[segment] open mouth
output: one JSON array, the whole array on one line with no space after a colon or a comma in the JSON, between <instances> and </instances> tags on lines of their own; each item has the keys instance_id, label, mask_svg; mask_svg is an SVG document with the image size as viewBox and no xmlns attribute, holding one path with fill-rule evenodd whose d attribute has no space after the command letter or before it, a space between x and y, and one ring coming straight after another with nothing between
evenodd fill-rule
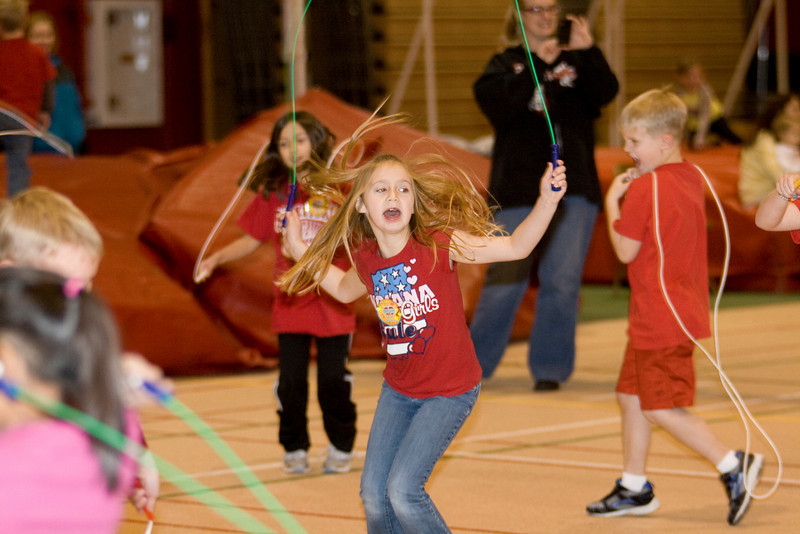
<instances>
[{"instance_id":1,"label":"open mouth","mask_svg":"<svg viewBox=\"0 0 800 534\"><path fill-rule=\"evenodd\" d=\"M395 208L389 208L383 212L383 217L388 221L393 221L397 220L401 217L401 213L399 209Z\"/></svg>"}]
</instances>

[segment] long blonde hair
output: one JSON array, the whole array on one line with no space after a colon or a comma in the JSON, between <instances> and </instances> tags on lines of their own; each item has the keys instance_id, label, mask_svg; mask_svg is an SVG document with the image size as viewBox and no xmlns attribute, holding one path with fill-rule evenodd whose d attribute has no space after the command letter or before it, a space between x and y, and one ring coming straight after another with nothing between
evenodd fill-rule
<instances>
[{"instance_id":1,"label":"long blonde hair","mask_svg":"<svg viewBox=\"0 0 800 534\"><path fill-rule=\"evenodd\" d=\"M359 212L357 203L366 190L375 171L382 165L399 164L406 170L411 180L414 198L414 212L409 223L412 238L434 250L441 246L434 241L434 233L445 233L452 236L453 229L477 235L489 236L502 231L494 222L490 208L464 171L438 155L432 154L406 159L390 154L383 154L356 168L321 169L311 174L307 188L322 193L339 188L344 184L352 184L349 193L334 216L323 226L302 258L284 274L279 283L280 289L289 294L316 289L331 264L338 249L344 248L352 264L352 250L360 247L364 241L375 237L366 215ZM453 240L450 245L462 255L469 256L464 244ZM375 128L374 123L362 127L353 137L353 143L357 141L361 134ZM374 122L382 124L395 119L384 118ZM341 160L346 163L348 151Z\"/></svg>"}]
</instances>

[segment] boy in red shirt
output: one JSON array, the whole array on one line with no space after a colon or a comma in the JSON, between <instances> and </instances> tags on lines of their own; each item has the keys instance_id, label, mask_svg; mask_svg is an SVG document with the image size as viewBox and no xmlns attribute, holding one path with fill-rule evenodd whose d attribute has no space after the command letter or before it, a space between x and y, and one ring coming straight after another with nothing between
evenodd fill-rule
<instances>
[{"instance_id":1,"label":"boy in red shirt","mask_svg":"<svg viewBox=\"0 0 800 534\"><path fill-rule=\"evenodd\" d=\"M693 359L693 339L710 336L704 180L699 170L681 157L680 142L687 115L686 107L677 95L663 90L651 90L634 99L622 111L620 122L626 151L634 160L635 168L615 178L606 195L605 204L610 240L620 261L627 264L631 290L627 347L616 390L622 414L623 473L612 492L602 499L587 506L588 513L595 516L644 515L657 509L659 505L645 471L652 424L656 424L717 467L729 499L728 524L736 525L746 512L763 467L763 456L731 450L718 439L704 420L686 409L694 402L695 382ZM680 327L676 314L689 333Z\"/></svg>"},{"instance_id":2,"label":"boy in red shirt","mask_svg":"<svg viewBox=\"0 0 800 534\"><path fill-rule=\"evenodd\" d=\"M55 69L46 55L41 49L27 40L25 31L28 15L28 0L0 0L0 100L38 121L44 131L49 127L50 115L54 104L53 81L56 75ZM0 137L5 147L8 175L8 198L28 187L31 173L27 160L32 150L33 137L25 135L4 135ZM18 121L0 112L0 134L4 131L25 129Z\"/></svg>"}]
</instances>

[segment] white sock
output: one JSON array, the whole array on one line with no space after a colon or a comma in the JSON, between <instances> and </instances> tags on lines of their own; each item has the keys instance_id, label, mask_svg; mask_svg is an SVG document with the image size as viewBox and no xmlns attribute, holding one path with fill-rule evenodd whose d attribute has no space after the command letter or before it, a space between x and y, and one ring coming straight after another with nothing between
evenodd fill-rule
<instances>
[{"instance_id":1,"label":"white sock","mask_svg":"<svg viewBox=\"0 0 800 534\"><path fill-rule=\"evenodd\" d=\"M739 464L739 460L734 451L730 450L724 458L716 465L716 469L721 473L727 473L737 468Z\"/></svg>"},{"instance_id":2,"label":"white sock","mask_svg":"<svg viewBox=\"0 0 800 534\"><path fill-rule=\"evenodd\" d=\"M621 485L625 488L629 490L637 493L641 492L645 485L647 481L646 475L635 475L628 473L623 472L621 480Z\"/></svg>"}]
</instances>

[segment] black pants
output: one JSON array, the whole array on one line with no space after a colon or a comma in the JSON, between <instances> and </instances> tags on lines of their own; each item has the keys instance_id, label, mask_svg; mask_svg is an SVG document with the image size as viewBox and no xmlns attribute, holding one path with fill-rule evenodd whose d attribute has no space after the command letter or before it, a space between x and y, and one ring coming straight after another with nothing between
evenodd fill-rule
<instances>
[{"instance_id":1,"label":"black pants","mask_svg":"<svg viewBox=\"0 0 800 534\"><path fill-rule=\"evenodd\" d=\"M316 341L317 355L318 399L323 416L323 425L330 442L339 450L347 452L351 451L354 443L356 430L356 408L351 398L352 388L352 376L346 368L351 335L316 338L305 334L278 334L280 372L275 391L278 400L279 430L279 441L287 452L310 448L307 414L308 398L308 371L312 338Z\"/></svg>"}]
</instances>

